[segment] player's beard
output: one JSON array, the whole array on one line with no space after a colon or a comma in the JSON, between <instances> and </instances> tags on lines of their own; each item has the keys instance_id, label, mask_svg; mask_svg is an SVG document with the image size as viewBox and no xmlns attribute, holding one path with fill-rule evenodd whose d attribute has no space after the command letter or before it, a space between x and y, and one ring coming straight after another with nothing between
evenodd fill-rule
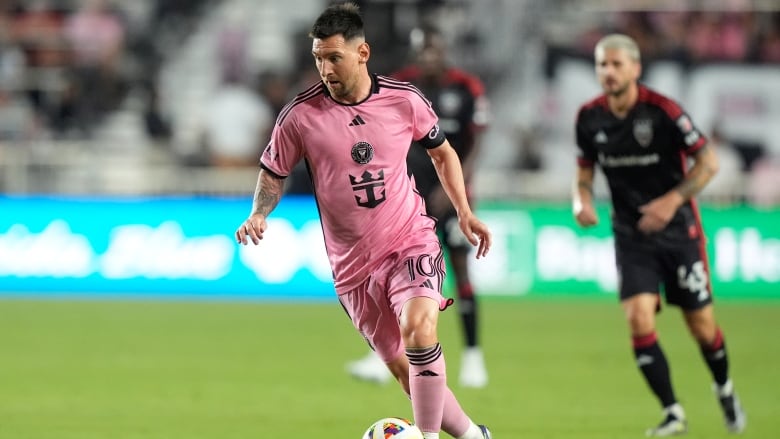
<instances>
[{"instance_id":1,"label":"player's beard","mask_svg":"<svg viewBox=\"0 0 780 439\"><path fill-rule=\"evenodd\" d=\"M608 84L604 84L603 88L606 94L612 97L619 97L625 94L629 90L631 83L630 81L626 81L615 88L610 88Z\"/></svg>"},{"instance_id":2,"label":"player's beard","mask_svg":"<svg viewBox=\"0 0 780 439\"><path fill-rule=\"evenodd\" d=\"M343 81L338 81L337 84L333 85L326 83L329 91L334 98L342 99L348 97L352 89L346 85Z\"/></svg>"}]
</instances>

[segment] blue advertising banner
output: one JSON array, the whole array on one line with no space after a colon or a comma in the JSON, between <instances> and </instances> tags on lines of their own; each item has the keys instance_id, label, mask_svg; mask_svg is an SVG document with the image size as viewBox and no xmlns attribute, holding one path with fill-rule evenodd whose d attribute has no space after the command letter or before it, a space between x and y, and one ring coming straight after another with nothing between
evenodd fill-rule
<instances>
[{"instance_id":1,"label":"blue advertising banner","mask_svg":"<svg viewBox=\"0 0 780 439\"><path fill-rule=\"evenodd\" d=\"M284 197L268 221L268 230L260 245L237 245L233 233L252 208L250 198L110 198L0 197L0 296L112 296L233 299L334 300L335 296L316 205L311 197ZM516 297L528 295L615 295L617 279L607 205L598 206L602 220L598 227L585 230L576 226L567 205L500 202L479 205L478 214L491 228L494 243L488 258L472 259L472 278L480 295ZM759 298L780 297L780 209L757 210L744 206L702 208L710 258L711 287L717 297ZM444 294L452 294L451 277Z\"/></svg>"},{"instance_id":2,"label":"blue advertising banner","mask_svg":"<svg viewBox=\"0 0 780 439\"><path fill-rule=\"evenodd\" d=\"M251 199L188 198L140 199L37 198L0 198L0 294L72 295L101 293L108 294L237 297L280 298L290 299L335 298L315 202L310 197L286 197L268 221L270 231L260 245L240 246L232 234L251 209Z\"/></svg>"}]
</instances>

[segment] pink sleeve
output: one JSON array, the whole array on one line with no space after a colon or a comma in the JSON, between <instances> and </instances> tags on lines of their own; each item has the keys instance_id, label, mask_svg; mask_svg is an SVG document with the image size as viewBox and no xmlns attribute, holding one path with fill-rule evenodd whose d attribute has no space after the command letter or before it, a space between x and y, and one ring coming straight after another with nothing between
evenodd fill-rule
<instances>
[{"instance_id":1,"label":"pink sleeve","mask_svg":"<svg viewBox=\"0 0 780 439\"><path fill-rule=\"evenodd\" d=\"M420 95L412 94L410 101L412 107L413 123L413 130L414 140L418 141L430 135L430 134L438 122L438 117L433 110L429 101Z\"/></svg>"},{"instance_id":2,"label":"pink sleeve","mask_svg":"<svg viewBox=\"0 0 780 439\"><path fill-rule=\"evenodd\" d=\"M294 117L288 117L280 124L275 125L271 135L271 138L263 153L260 161L261 165L281 177L287 177L290 173L295 165L300 161L303 155L303 146L296 126Z\"/></svg>"}]
</instances>

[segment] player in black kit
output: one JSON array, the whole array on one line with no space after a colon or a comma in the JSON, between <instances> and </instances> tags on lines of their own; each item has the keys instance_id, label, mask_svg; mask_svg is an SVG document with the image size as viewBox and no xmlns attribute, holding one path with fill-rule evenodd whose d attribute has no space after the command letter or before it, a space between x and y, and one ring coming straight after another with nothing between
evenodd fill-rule
<instances>
[{"instance_id":1,"label":"player in black kit","mask_svg":"<svg viewBox=\"0 0 780 439\"><path fill-rule=\"evenodd\" d=\"M468 194L472 195L470 188L482 132L488 127L489 107L483 83L477 76L448 64L445 40L439 30L431 26L416 31L420 41L412 41L415 46L414 62L392 74L394 78L414 84L431 102L432 106L439 116L439 125L460 158ZM471 246L459 229L457 215L441 185L432 162L423 148L412 147L407 157L408 170L413 175L417 189L424 198L427 212L438 220L437 227L441 241L446 250L454 276L458 298L457 303L465 344L460 367L459 384L464 387L483 388L488 384L488 375L479 341L478 304L469 274L468 262ZM366 358L348 364L348 369L355 378L382 382L389 379L385 366L370 353Z\"/></svg>"},{"instance_id":2,"label":"player in black kit","mask_svg":"<svg viewBox=\"0 0 780 439\"><path fill-rule=\"evenodd\" d=\"M596 75L605 93L582 106L576 120L576 139L579 149L577 173L573 193L573 208L577 223L585 227L595 225L598 220L593 204L592 188L595 164L600 167L608 183L612 205L612 219L621 304L630 328L636 361L649 386L662 405L664 418L659 425L646 431L648 436L661 437L684 433L688 430L685 414L673 390L667 361L656 336L655 315L661 308L660 291L664 292L666 303L681 307L686 325L697 342L714 381L713 388L720 403L728 430L736 433L744 431L746 418L729 377L727 353L722 332L714 317L704 233L694 198L718 171L718 158L705 137L676 102L638 83L641 72L640 51L635 41L625 35L613 34L600 39L595 48Z\"/></svg>"}]
</instances>

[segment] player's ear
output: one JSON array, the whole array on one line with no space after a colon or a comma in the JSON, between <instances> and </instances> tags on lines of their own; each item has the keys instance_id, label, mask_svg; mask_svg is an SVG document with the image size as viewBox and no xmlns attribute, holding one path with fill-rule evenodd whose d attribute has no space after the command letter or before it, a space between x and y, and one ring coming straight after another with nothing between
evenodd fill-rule
<instances>
[{"instance_id":1,"label":"player's ear","mask_svg":"<svg viewBox=\"0 0 780 439\"><path fill-rule=\"evenodd\" d=\"M359 63L367 63L370 56L370 47L368 43L366 42L362 42L358 47L358 53L359 57L358 59Z\"/></svg>"}]
</instances>

